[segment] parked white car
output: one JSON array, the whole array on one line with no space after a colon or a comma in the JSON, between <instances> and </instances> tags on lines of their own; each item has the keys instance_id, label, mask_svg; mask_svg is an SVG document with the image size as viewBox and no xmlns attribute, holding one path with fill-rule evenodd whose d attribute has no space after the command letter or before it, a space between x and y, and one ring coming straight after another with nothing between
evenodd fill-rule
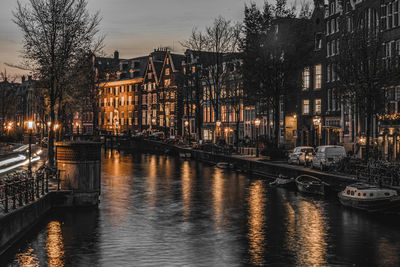
<instances>
[{"instance_id":1,"label":"parked white car","mask_svg":"<svg viewBox=\"0 0 400 267\"><path fill-rule=\"evenodd\" d=\"M314 151L313 147L305 146L299 146L301 147L297 147L289 154L288 163L291 164L295 164L299 165L301 164L305 164L305 160L307 159L307 161L311 161L311 156Z\"/></svg>"},{"instance_id":2,"label":"parked white car","mask_svg":"<svg viewBox=\"0 0 400 267\"><path fill-rule=\"evenodd\" d=\"M312 167L314 168L318 168L322 170L326 167L334 164L338 162L347 155L344 146L339 146L329 145L327 146L321 146L317 147L314 154L313 153L312 162Z\"/></svg>"}]
</instances>

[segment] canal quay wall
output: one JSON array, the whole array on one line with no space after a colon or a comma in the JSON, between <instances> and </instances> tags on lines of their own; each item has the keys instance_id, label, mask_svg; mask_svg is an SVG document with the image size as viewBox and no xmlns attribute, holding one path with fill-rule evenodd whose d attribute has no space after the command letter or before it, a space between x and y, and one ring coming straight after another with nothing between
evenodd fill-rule
<instances>
[{"instance_id":1,"label":"canal quay wall","mask_svg":"<svg viewBox=\"0 0 400 267\"><path fill-rule=\"evenodd\" d=\"M0 213L0 256L5 252L20 239L49 212L53 209L83 207L96 207L99 202L99 198L101 190L101 144L92 142L60 142L55 144L56 148L57 172L57 191L52 191L41 197L23 206L4 214Z\"/></svg>"},{"instance_id":2,"label":"canal quay wall","mask_svg":"<svg viewBox=\"0 0 400 267\"><path fill-rule=\"evenodd\" d=\"M213 153L205 151L186 148L181 147L159 141L143 139L140 139L130 139L128 144L121 143L121 148L128 148L131 150L146 152L153 152L166 153L175 155L179 155L179 153L190 153L192 159L204 162L211 164L215 164L219 162L226 162L234 165L234 169L251 174L255 177L274 178L280 175L291 177L296 177L300 175L310 175L318 178L329 184L331 189L334 191L340 191L346 186L357 181L356 177L346 176L328 173L300 166L290 165L280 162L254 160L256 158L245 157L238 155L228 155Z\"/></svg>"},{"instance_id":3,"label":"canal quay wall","mask_svg":"<svg viewBox=\"0 0 400 267\"><path fill-rule=\"evenodd\" d=\"M26 234L42 219L53 209L77 207L93 206L93 203L98 203L98 197L96 198L92 193L78 193L71 191L53 191L36 200L6 214L0 214L0 256L4 253Z\"/></svg>"}]
</instances>

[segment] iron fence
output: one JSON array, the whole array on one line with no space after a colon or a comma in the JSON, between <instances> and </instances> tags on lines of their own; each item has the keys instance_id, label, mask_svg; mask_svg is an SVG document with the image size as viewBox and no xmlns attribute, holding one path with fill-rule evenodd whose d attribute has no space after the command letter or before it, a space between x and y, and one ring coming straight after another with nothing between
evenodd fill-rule
<instances>
[{"instance_id":1,"label":"iron fence","mask_svg":"<svg viewBox=\"0 0 400 267\"><path fill-rule=\"evenodd\" d=\"M5 213L23 206L42 197L49 192L49 181L56 181L59 186L59 173L56 168L54 168L44 165L30 175L28 171L21 171L8 174L6 178L0 181L0 211L4 211Z\"/></svg>"}]
</instances>

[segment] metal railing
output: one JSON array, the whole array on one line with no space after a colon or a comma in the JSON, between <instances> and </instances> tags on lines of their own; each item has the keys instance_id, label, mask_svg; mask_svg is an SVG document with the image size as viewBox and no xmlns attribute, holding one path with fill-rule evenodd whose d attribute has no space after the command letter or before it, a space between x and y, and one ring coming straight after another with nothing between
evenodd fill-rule
<instances>
[{"instance_id":1,"label":"metal railing","mask_svg":"<svg viewBox=\"0 0 400 267\"><path fill-rule=\"evenodd\" d=\"M27 171L21 171L8 174L6 178L0 181L0 210L7 214L10 210L14 210L40 198L49 192L49 180L57 181L57 186L59 183L59 173L56 168L52 168L46 165L44 165L30 175Z\"/></svg>"},{"instance_id":2,"label":"metal railing","mask_svg":"<svg viewBox=\"0 0 400 267\"><path fill-rule=\"evenodd\" d=\"M368 183L383 186L400 186L400 167L398 164L390 162L377 160L368 162L368 164L363 164L361 160L346 157L334 164L327 168L326 172L333 173L354 175L359 181L363 181Z\"/></svg>"}]
</instances>

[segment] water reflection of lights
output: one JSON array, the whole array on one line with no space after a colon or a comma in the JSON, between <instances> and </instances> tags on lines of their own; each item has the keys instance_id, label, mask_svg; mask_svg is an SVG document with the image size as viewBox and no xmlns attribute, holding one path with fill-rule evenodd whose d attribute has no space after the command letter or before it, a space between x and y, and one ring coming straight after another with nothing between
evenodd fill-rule
<instances>
[{"instance_id":1,"label":"water reflection of lights","mask_svg":"<svg viewBox=\"0 0 400 267\"><path fill-rule=\"evenodd\" d=\"M150 159L150 162L148 171L149 175L146 179L146 198L149 206L154 207L156 206L157 194L157 165L156 156L152 155Z\"/></svg>"},{"instance_id":2,"label":"water reflection of lights","mask_svg":"<svg viewBox=\"0 0 400 267\"><path fill-rule=\"evenodd\" d=\"M297 266L325 266L327 265L325 257L326 257L327 245L326 241L327 233L327 228L324 215L323 217L323 207L319 206L318 203L314 203L303 200L298 204L298 214L295 215L289 211L288 217L293 217L287 221L290 223L287 225L288 229L288 246L296 255Z\"/></svg>"},{"instance_id":3,"label":"water reflection of lights","mask_svg":"<svg viewBox=\"0 0 400 267\"><path fill-rule=\"evenodd\" d=\"M212 191L213 198L214 218L217 229L223 226L224 208L223 198L224 190L224 183L223 174L221 169L215 169L215 172L213 176Z\"/></svg>"},{"instance_id":4,"label":"water reflection of lights","mask_svg":"<svg viewBox=\"0 0 400 267\"><path fill-rule=\"evenodd\" d=\"M47 226L47 231L48 233L46 241L46 245L48 261L48 266L53 266L55 267L64 266L64 246L60 222L56 221L51 221Z\"/></svg>"},{"instance_id":5,"label":"water reflection of lights","mask_svg":"<svg viewBox=\"0 0 400 267\"><path fill-rule=\"evenodd\" d=\"M399 242L394 242L385 237L381 237L378 241L378 255L380 256L376 257L380 260L380 262L379 266L400 266L400 260L399 249L398 249L400 245Z\"/></svg>"},{"instance_id":6,"label":"water reflection of lights","mask_svg":"<svg viewBox=\"0 0 400 267\"><path fill-rule=\"evenodd\" d=\"M265 236L264 228L265 216L265 205L266 199L264 194L263 181L261 180L257 180L250 185L249 192L249 219L248 217L249 232L248 236L249 240L249 253L251 257L251 261L252 265L257 266L264 266L264 258Z\"/></svg>"},{"instance_id":7,"label":"water reflection of lights","mask_svg":"<svg viewBox=\"0 0 400 267\"><path fill-rule=\"evenodd\" d=\"M190 214L190 207L191 197L192 191L191 193L192 185L192 174L190 170L190 165L188 161L185 161L182 166L182 195L183 207L184 211L183 213L184 219L189 218Z\"/></svg>"},{"instance_id":8,"label":"water reflection of lights","mask_svg":"<svg viewBox=\"0 0 400 267\"><path fill-rule=\"evenodd\" d=\"M22 267L35 267L39 266L39 261L36 255L33 252L35 251L31 248L29 248L26 252L17 254L16 257L16 262Z\"/></svg>"}]
</instances>

